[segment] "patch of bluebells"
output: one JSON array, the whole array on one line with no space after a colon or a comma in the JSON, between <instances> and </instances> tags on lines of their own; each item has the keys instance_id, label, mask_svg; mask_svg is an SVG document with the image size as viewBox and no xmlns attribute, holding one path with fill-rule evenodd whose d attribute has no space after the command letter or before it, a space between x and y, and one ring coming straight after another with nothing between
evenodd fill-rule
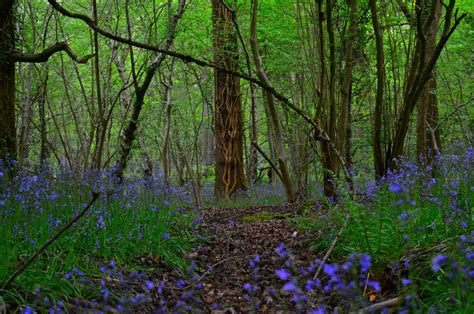
<instances>
[{"instance_id":1,"label":"patch of bluebells","mask_svg":"<svg viewBox=\"0 0 474 314\"><path fill-rule=\"evenodd\" d=\"M380 283L374 280L369 280L368 276L371 266L370 256L363 254L351 254L344 263L338 264L325 263L320 260L314 260L310 265L297 267L285 246L281 244L275 250L282 261L283 267L275 270L275 275L281 282L281 287L278 291L271 287L260 287L258 283L258 264L254 258L250 263L253 281L245 283L243 288L254 312L258 312L263 303L258 297L266 294L281 300L288 299L296 313L329 313L336 309L346 311L357 309L369 304L365 295L369 292L377 293L381 291Z\"/></svg>"},{"instance_id":2,"label":"patch of bluebells","mask_svg":"<svg viewBox=\"0 0 474 314\"><path fill-rule=\"evenodd\" d=\"M259 278L260 280L259 269L260 257L257 253L249 264L252 274L252 282L247 282L243 285L244 295L245 293L245 298L250 305L251 308L256 311L260 309L261 305L261 301L259 299L257 294L259 290Z\"/></svg>"},{"instance_id":3,"label":"patch of bluebells","mask_svg":"<svg viewBox=\"0 0 474 314\"><path fill-rule=\"evenodd\" d=\"M437 279L446 282L446 293L450 294L451 299L461 303L467 300L466 294L473 296L473 290L466 287L474 287L473 277L472 232L472 215L474 188L474 156L472 147L463 147L458 143L454 143L443 156L439 154L431 157L432 163L425 166L419 166L424 162L416 163L411 162L406 158L401 158L397 161L398 169L389 172L385 177L378 181L367 185L366 198L366 207L361 209L362 217L366 217L359 224L366 229L365 220L380 217L379 222L382 232L381 236L387 237L390 246L386 247L387 252L398 250L402 252L408 252L415 246L434 246L443 241L446 252L435 254L428 258L431 263L432 271L437 274ZM402 278L401 285L407 288L415 284L414 279ZM384 243L376 231L372 248L378 243ZM465 291L462 295L455 291ZM398 236L402 241L396 242Z\"/></svg>"},{"instance_id":4,"label":"patch of bluebells","mask_svg":"<svg viewBox=\"0 0 474 314\"><path fill-rule=\"evenodd\" d=\"M95 190L101 191L99 199L81 220L72 227L72 232L65 233L49 250L63 256L60 248L78 247L99 257L119 255L139 255L149 251L150 247L161 250L170 250L167 254L173 258L172 245L188 246L191 235L184 230L195 228L194 224L199 214L195 211L176 210L177 205L187 207L191 202L184 189L166 187L159 175L143 179L127 179L124 183L119 185L109 171L83 171L75 168L43 166L39 173L18 170L9 174L3 169L0 160L0 221L0 234L12 241L0 241L0 281L5 280L12 272L18 256L29 256L38 248L84 208L90 199L90 191ZM77 273L66 272L74 280L81 281ZM74 255L74 250L65 250L64 253ZM129 246L130 241L134 241L133 247ZM77 256L70 260L77 261ZM154 207L155 211L147 210ZM168 241L171 236L174 241ZM162 255L160 251L154 254Z\"/></svg>"}]
</instances>

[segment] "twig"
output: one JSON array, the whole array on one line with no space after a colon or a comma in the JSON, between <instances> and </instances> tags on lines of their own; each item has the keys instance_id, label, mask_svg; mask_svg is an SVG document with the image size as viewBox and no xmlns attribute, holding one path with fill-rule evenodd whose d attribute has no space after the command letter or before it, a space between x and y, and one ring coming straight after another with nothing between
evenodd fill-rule
<instances>
[{"instance_id":1,"label":"twig","mask_svg":"<svg viewBox=\"0 0 474 314\"><path fill-rule=\"evenodd\" d=\"M317 270L313 278L314 281L319 275L322 269L324 264L328 259L335 247L339 239L344 231L347 227L349 221L350 215L348 212L345 217L345 219L343 225L339 231L331 244L331 245L323 258L320 265Z\"/></svg>"},{"instance_id":2,"label":"twig","mask_svg":"<svg viewBox=\"0 0 474 314\"><path fill-rule=\"evenodd\" d=\"M99 194L98 192L92 192L92 199L84 209L74 218L68 223L52 238L47 242L20 267L5 283L2 287L2 290L6 290L6 289L21 273L25 271L28 266L41 254L68 229L83 216L98 198Z\"/></svg>"},{"instance_id":3,"label":"twig","mask_svg":"<svg viewBox=\"0 0 474 314\"><path fill-rule=\"evenodd\" d=\"M251 143L264 158L268 163L269 161L270 166L276 173L282 182L283 181L283 177L278 168L268 155L267 155L255 141L252 141Z\"/></svg>"},{"instance_id":4,"label":"twig","mask_svg":"<svg viewBox=\"0 0 474 314\"><path fill-rule=\"evenodd\" d=\"M233 256L226 258L212 265L198 278L194 281L193 282L193 283L181 288L175 288L171 290L184 290L189 288L193 286L193 284L195 284L201 281L206 276L216 267L219 265L224 263L232 259L248 257L246 256Z\"/></svg>"},{"instance_id":5,"label":"twig","mask_svg":"<svg viewBox=\"0 0 474 314\"><path fill-rule=\"evenodd\" d=\"M373 313L386 307L394 307L401 304L403 302L403 298L397 297L392 299L391 299L378 303L369 306L359 310L359 311L353 313L363 314L368 313Z\"/></svg>"}]
</instances>

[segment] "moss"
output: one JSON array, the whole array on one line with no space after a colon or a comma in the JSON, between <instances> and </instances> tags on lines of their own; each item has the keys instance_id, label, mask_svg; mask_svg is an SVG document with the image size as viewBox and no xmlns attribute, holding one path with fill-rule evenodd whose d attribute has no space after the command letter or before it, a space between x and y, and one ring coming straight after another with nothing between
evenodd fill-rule
<instances>
[{"instance_id":1,"label":"moss","mask_svg":"<svg viewBox=\"0 0 474 314\"><path fill-rule=\"evenodd\" d=\"M290 217L291 213L273 213L265 211L260 212L247 215L242 217L242 222L245 223L252 223L264 221L279 220L286 219Z\"/></svg>"}]
</instances>

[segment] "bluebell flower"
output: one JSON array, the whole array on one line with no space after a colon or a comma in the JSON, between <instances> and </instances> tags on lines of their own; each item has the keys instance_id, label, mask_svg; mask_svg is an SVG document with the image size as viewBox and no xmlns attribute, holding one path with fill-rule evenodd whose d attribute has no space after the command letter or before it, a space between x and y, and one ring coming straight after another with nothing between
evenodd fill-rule
<instances>
[{"instance_id":1,"label":"bluebell flower","mask_svg":"<svg viewBox=\"0 0 474 314\"><path fill-rule=\"evenodd\" d=\"M325 307L319 307L314 309L309 313L314 314L325 314Z\"/></svg>"},{"instance_id":2,"label":"bluebell flower","mask_svg":"<svg viewBox=\"0 0 474 314\"><path fill-rule=\"evenodd\" d=\"M434 257L433 256L432 263L432 267L431 267L434 272L438 272L441 268L442 264L444 264L447 260L446 256L440 254Z\"/></svg>"},{"instance_id":3,"label":"bluebell flower","mask_svg":"<svg viewBox=\"0 0 474 314\"><path fill-rule=\"evenodd\" d=\"M401 283L402 281L402 285L406 286L411 284L411 280L403 278L402 277Z\"/></svg>"},{"instance_id":4,"label":"bluebell flower","mask_svg":"<svg viewBox=\"0 0 474 314\"><path fill-rule=\"evenodd\" d=\"M390 183L389 188L390 191L396 193L394 194L398 194L402 192L402 187L396 183Z\"/></svg>"},{"instance_id":5,"label":"bluebell flower","mask_svg":"<svg viewBox=\"0 0 474 314\"><path fill-rule=\"evenodd\" d=\"M246 283L243 285L243 289L250 292L251 290L251 284L247 282L248 283Z\"/></svg>"},{"instance_id":6,"label":"bluebell flower","mask_svg":"<svg viewBox=\"0 0 474 314\"><path fill-rule=\"evenodd\" d=\"M287 282L283 287L283 290L287 292L297 292L297 287L293 281L291 281Z\"/></svg>"},{"instance_id":7,"label":"bluebell flower","mask_svg":"<svg viewBox=\"0 0 474 314\"><path fill-rule=\"evenodd\" d=\"M335 275L337 270L338 270L338 266L336 265L324 264L323 268L323 272L328 275L330 276L334 276Z\"/></svg>"},{"instance_id":8,"label":"bluebell flower","mask_svg":"<svg viewBox=\"0 0 474 314\"><path fill-rule=\"evenodd\" d=\"M380 291L381 288L379 282L375 281L367 281L367 285L373 288L376 292Z\"/></svg>"},{"instance_id":9,"label":"bluebell flower","mask_svg":"<svg viewBox=\"0 0 474 314\"><path fill-rule=\"evenodd\" d=\"M165 239L169 239L170 238L170 234L166 232L165 231L162 235L163 238Z\"/></svg>"},{"instance_id":10,"label":"bluebell flower","mask_svg":"<svg viewBox=\"0 0 474 314\"><path fill-rule=\"evenodd\" d=\"M106 289L102 289L101 291L102 295L103 293L104 299L108 299L110 294L110 292Z\"/></svg>"},{"instance_id":11,"label":"bluebell flower","mask_svg":"<svg viewBox=\"0 0 474 314\"><path fill-rule=\"evenodd\" d=\"M280 244L275 250L275 251L279 256L283 258L288 256L288 252L287 252L284 244Z\"/></svg>"},{"instance_id":12,"label":"bluebell flower","mask_svg":"<svg viewBox=\"0 0 474 314\"><path fill-rule=\"evenodd\" d=\"M154 283L151 281L146 280L145 283L145 285L148 290L152 290L154 287Z\"/></svg>"},{"instance_id":13,"label":"bluebell flower","mask_svg":"<svg viewBox=\"0 0 474 314\"><path fill-rule=\"evenodd\" d=\"M291 278L291 274L284 269L280 269L276 270L276 275L282 280L287 280Z\"/></svg>"}]
</instances>

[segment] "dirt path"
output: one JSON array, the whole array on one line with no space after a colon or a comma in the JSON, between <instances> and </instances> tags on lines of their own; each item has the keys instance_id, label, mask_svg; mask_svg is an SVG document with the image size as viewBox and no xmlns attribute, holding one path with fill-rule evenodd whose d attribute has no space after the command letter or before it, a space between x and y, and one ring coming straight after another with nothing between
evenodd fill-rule
<instances>
[{"instance_id":1,"label":"dirt path","mask_svg":"<svg viewBox=\"0 0 474 314\"><path fill-rule=\"evenodd\" d=\"M214 303L220 304L221 308L231 312L236 311L245 311L249 309L249 303L245 298L244 284L248 282L254 283L252 268L248 265L250 261L257 253L261 259L258 265L258 283L260 287L257 294L262 302L262 310L276 310L285 306L285 300L278 300L262 287L271 287L280 288L282 283L275 275L275 270L283 267L283 261L274 250L283 242L293 257L296 265L301 264L308 265L309 261L318 257L308 251L308 241L299 231L292 227L287 218L294 216L296 212L295 207L284 205L268 207L237 209L213 208L203 210L203 221L200 232L209 236L208 241L197 248L191 255L198 265L202 267L202 300L211 308Z\"/></svg>"}]
</instances>

